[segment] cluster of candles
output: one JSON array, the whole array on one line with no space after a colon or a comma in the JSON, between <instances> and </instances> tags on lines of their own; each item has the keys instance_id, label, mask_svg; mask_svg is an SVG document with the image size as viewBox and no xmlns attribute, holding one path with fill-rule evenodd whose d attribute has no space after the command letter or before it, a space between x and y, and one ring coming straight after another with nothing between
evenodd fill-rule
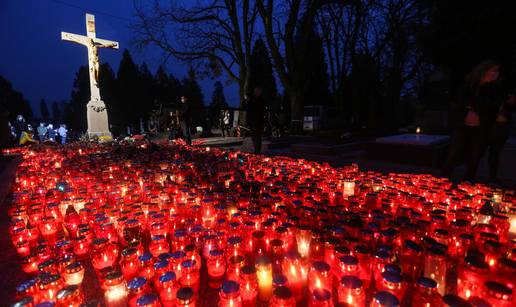
<instances>
[{"instance_id":1,"label":"cluster of candles","mask_svg":"<svg viewBox=\"0 0 516 307\"><path fill-rule=\"evenodd\" d=\"M516 279L516 197L512 192L466 183L453 186L448 180L425 175L385 174L359 171L357 164L342 168L291 158L269 157L175 144L136 143L127 145L68 145L64 147L34 147L17 150L24 156L13 187L12 204L9 209L11 239L29 279L17 287L17 306L34 306L43 302L53 302L58 306L81 306L94 299L107 306L306 306L514 306L513 292ZM84 297L84 283L98 283L104 297ZM92 267L95 273L85 279L85 270ZM210 289L215 289L216 297L205 298Z\"/></svg>"}]
</instances>

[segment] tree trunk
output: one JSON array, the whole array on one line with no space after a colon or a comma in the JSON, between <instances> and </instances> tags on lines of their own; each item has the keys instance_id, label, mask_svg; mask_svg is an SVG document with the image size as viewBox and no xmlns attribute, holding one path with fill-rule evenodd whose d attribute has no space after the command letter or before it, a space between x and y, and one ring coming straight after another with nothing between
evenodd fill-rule
<instances>
[{"instance_id":1,"label":"tree trunk","mask_svg":"<svg viewBox=\"0 0 516 307\"><path fill-rule=\"evenodd\" d=\"M290 107L291 119L290 134L298 134L302 133L303 129L303 106L300 98L300 94L295 90L289 91Z\"/></svg>"}]
</instances>

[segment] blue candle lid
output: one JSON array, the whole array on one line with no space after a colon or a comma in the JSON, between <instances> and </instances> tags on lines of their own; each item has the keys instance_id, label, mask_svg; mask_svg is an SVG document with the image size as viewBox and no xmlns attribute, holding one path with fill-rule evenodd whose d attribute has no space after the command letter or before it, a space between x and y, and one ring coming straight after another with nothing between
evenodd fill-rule
<instances>
[{"instance_id":1,"label":"blue candle lid","mask_svg":"<svg viewBox=\"0 0 516 307\"><path fill-rule=\"evenodd\" d=\"M277 287L280 286L285 286L287 283L287 277L285 275L277 274L273 276L273 285Z\"/></svg>"},{"instance_id":2,"label":"blue candle lid","mask_svg":"<svg viewBox=\"0 0 516 307\"><path fill-rule=\"evenodd\" d=\"M380 306L392 307L396 307L399 306L399 301L396 296L395 296L391 293L387 291L380 291L376 293L374 297L374 301Z\"/></svg>"},{"instance_id":3,"label":"blue candle lid","mask_svg":"<svg viewBox=\"0 0 516 307\"><path fill-rule=\"evenodd\" d=\"M146 283L146 279L143 277L134 277L128 284L128 289L131 290L135 290L143 287Z\"/></svg>"},{"instance_id":4,"label":"blue candle lid","mask_svg":"<svg viewBox=\"0 0 516 307\"><path fill-rule=\"evenodd\" d=\"M341 286L345 287L343 288L354 289L361 288L363 283L362 282L358 277L351 275L345 275L347 276L343 276L341 280Z\"/></svg>"},{"instance_id":5,"label":"blue candle lid","mask_svg":"<svg viewBox=\"0 0 516 307\"><path fill-rule=\"evenodd\" d=\"M146 262L152 260L152 254L148 253L150 252L146 252L144 253L140 256L138 257L139 261L144 262Z\"/></svg>"},{"instance_id":6,"label":"blue candle lid","mask_svg":"<svg viewBox=\"0 0 516 307\"><path fill-rule=\"evenodd\" d=\"M317 271L322 272L331 270L329 264L324 261L315 261L314 263L313 261L312 268L315 269Z\"/></svg>"},{"instance_id":7,"label":"blue candle lid","mask_svg":"<svg viewBox=\"0 0 516 307\"><path fill-rule=\"evenodd\" d=\"M190 300L194 295L194 290L190 287L181 287L177 292L176 297L181 300L186 301Z\"/></svg>"},{"instance_id":8,"label":"blue candle lid","mask_svg":"<svg viewBox=\"0 0 516 307\"><path fill-rule=\"evenodd\" d=\"M186 257L186 253L184 251L180 250L179 250L177 251L176 251L172 253L171 252L171 257L174 259L180 259Z\"/></svg>"},{"instance_id":9,"label":"blue candle lid","mask_svg":"<svg viewBox=\"0 0 516 307\"><path fill-rule=\"evenodd\" d=\"M418 285L422 286L426 288L436 288L437 286L437 285L436 281L430 278L422 277L420 277L417 281Z\"/></svg>"},{"instance_id":10,"label":"blue candle lid","mask_svg":"<svg viewBox=\"0 0 516 307\"><path fill-rule=\"evenodd\" d=\"M154 264L154 269L157 270L168 267L169 263L167 260L162 260L160 261L159 261L155 263Z\"/></svg>"},{"instance_id":11,"label":"blue candle lid","mask_svg":"<svg viewBox=\"0 0 516 307\"><path fill-rule=\"evenodd\" d=\"M222 289L223 293L228 294L230 294L238 292L240 287L239 283L235 281L231 280L227 280L223 282Z\"/></svg>"},{"instance_id":12,"label":"blue candle lid","mask_svg":"<svg viewBox=\"0 0 516 307\"><path fill-rule=\"evenodd\" d=\"M327 301L331 299L331 292L329 291L330 290L317 288L318 289L313 290L312 294L316 301Z\"/></svg>"},{"instance_id":13,"label":"blue candle lid","mask_svg":"<svg viewBox=\"0 0 516 307\"><path fill-rule=\"evenodd\" d=\"M358 263L358 259L356 257L348 255L346 255L341 257L340 258L340 262L346 265L357 265Z\"/></svg>"},{"instance_id":14,"label":"blue candle lid","mask_svg":"<svg viewBox=\"0 0 516 307\"><path fill-rule=\"evenodd\" d=\"M158 300L158 296L154 293L148 293L150 294L146 294L137 299L136 304L138 306L147 306L152 304Z\"/></svg>"},{"instance_id":15,"label":"blue candle lid","mask_svg":"<svg viewBox=\"0 0 516 307\"><path fill-rule=\"evenodd\" d=\"M26 296L12 305L12 307L20 307L33 306L33 300L34 300L32 296Z\"/></svg>"},{"instance_id":16,"label":"blue candle lid","mask_svg":"<svg viewBox=\"0 0 516 307\"><path fill-rule=\"evenodd\" d=\"M168 282L176 279L176 274L173 272L169 271L164 273L159 277L159 281L163 283L164 282Z\"/></svg>"}]
</instances>

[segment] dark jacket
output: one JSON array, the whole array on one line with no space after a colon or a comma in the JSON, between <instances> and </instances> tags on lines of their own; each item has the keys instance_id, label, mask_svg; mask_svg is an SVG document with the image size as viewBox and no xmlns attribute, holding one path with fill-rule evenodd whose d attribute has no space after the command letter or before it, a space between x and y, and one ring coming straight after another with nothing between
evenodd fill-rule
<instances>
[{"instance_id":1,"label":"dark jacket","mask_svg":"<svg viewBox=\"0 0 516 307\"><path fill-rule=\"evenodd\" d=\"M256 97L253 96L248 103L247 108L247 122L250 128L263 128L264 124L265 104L262 96Z\"/></svg>"},{"instance_id":2,"label":"dark jacket","mask_svg":"<svg viewBox=\"0 0 516 307\"><path fill-rule=\"evenodd\" d=\"M495 121L501 106L507 99L509 92L503 82L499 81L481 85L477 87L473 87L466 83L460 88L455 102L452 106L451 115L453 127L458 127L463 125L467 114L470 110L477 112L480 120L480 126L488 129L493 125Z\"/></svg>"},{"instance_id":3,"label":"dark jacket","mask_svg":"<svg viewBox=\"0 0 516 307\"><path fill-rule=\"evenodd\" d=\"M185 124L190 124L191 120L191 108L189 103L188 101L184 103L181 103L181 108L180 106L179 113L180 121Z\"/></svg>"}]
</instances>

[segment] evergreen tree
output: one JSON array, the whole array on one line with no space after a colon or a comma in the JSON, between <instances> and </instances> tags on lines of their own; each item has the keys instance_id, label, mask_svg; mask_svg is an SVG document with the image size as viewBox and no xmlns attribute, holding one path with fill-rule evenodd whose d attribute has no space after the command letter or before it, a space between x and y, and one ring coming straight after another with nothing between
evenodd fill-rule
<instances>
[{"instance_id":1,"label":"evergreen tree","mask_svg":"<svg viewBox=\"0 0 516 307\"><path fill-rule=\"evenodd\" d=\"M214 85L214 89L212 94L212 98L210 107L216 110L227 108L228 106L224 93L223 85L220 81L216 81Z\"/></svg>"},{"instance_id":2,"label":"evergreen tree","mask_svg":"<svg viewBox=\"0 0 516 307\"><path fill-rule=\"evenodd\" d=\"M156 86L155 95L156 95L155 99L160 103L173 103L177 104L183 91L181 82L176 78L172 74L168 75L164 67L160 66L156 72L155 81Z\"/></svg>"},{"instance_id":3,"label":"evergreen tree","mask_svg":"<svg viewBox=\"0 0 516 307\"><path fill-rule=\"evenodd\" d=\"M195 71L190 67L187 77L184 78L182 83L183 87L183 93L187 98L190 104L192 111L192 126L203 126L203 123L205 123L205 115L203 109L204 103L204 99L202 91L198 83Z\"/></svg>"},{"instance_id":4,"label":"evergreen tree","mask_svg":"<svg viewBox=\"0 0 516 307\"><path fill-rule=\"evenodd\" d=\"M121 113L117 108L117 83L116 79L115 74L109 63L104 63L100 65L99 78L99 86L102 99L106 106L108 114L110 125L115 128L113 133L117 134L116 128L119 126Z\"/></svg>"},{"instance_id":5,"label":"evergreen tree","mask_svg":"<svg viewBox=\"0 0 516 307\"><path fill-rule=\"evenodd\" d=\"M156 82L148 67L145 62L139 67L139 82L138 93L139 101L138 108L141 118L147 120L149 115L154 108Z\"/></svg>"},{"instance_id":6,"label":"evergreen tree","mask_svg":"<svg viewBox=\"0 0 516 307\"><path fill-rule=\"evenodd\" d=\"M124 50L117 75L117 107L115 111L120 112L121 120L121 124L124 126L130 126L134 128L138 126L139 111L141 102L139 100L139 71L128 50Z\"/></svg>"},{"instance_id":7,"label":"evergreen tree","mask_svg":"<svg viewBox=\"0 0 516 307\"><path fill-rule=\"evenodd\" d=\"M269 54L266 46L263 40L261 38L256 41L252 51L251 60L251 71L250 90L258 86L262 88L264 97L266 101L270 103L276 99L277 93L276 81L273 72L273 68Z\"/></svg>"},{"instance_id":8,"label":"evergreen tree","mask_svg":"<svg viewBox=\"0 0 516 307\"><path fill-rule=\"evenodd\" d=\"M298 81L303 85L304 92L302 96L303 105L327 105L332 101L330 92L329 91L329 82L328 67L326 61L322 40L318 33L314 30L312 30L311 35L306 39L309 39L308 49L306 51L305 59L302 59L303 63L304 64L299 66L302 67L302 72Z\"/></svg>"},{"instance_id":9,"label":"evergreen tree","mask_svg":"<svg viewBox=\"0 0 516 307\"><path fill-rule=\"evenodd\" d=\"M61 117L61 111L57 102L58 101L54 101L52 104L52 110L53 118L56 123L60 122L62 118Z\"/></svg>"},{"instance_id":10,"label":"evergreen tree","mask_svg":"<svg viewBox=\"0 0 516 307\"><path fill-rule=\"evenodd\" d=\"M6 108L9 113L9 120L14 121L17 115L21 115L28 119L32 116L32 109L28 101L24 98L22 94L12 88L12 84L7 80L0 75L0 103Z\"/></svg>"},{"instance_id":11,"label":"evergreen tree","mask_svg":"<svg viewBox=\"0 0 516 307\"><path fill-rule=\"evenodd\" d=\"M41 99L40 104L40 108L41 118L46 121L47 120L49 119L49 111L46 103L44 99Z\"/></svg>"},{"instance_id":12,"label":"evergreen tree","mask_svg":"<svg viewBox=\"0 0 516 307\"><path fill-rule=\"evenodd\" d=\"M75 78L73 83L73 87L71 95L71 100L69 105L65 108L65 112L66 116L64 119L66 124L70 127L78 131L86 131L87 127L86 118L86 106L91 97L90 92L89 74L88 67L82 65L78 70Z\"/></svg>"}]
</instances>

